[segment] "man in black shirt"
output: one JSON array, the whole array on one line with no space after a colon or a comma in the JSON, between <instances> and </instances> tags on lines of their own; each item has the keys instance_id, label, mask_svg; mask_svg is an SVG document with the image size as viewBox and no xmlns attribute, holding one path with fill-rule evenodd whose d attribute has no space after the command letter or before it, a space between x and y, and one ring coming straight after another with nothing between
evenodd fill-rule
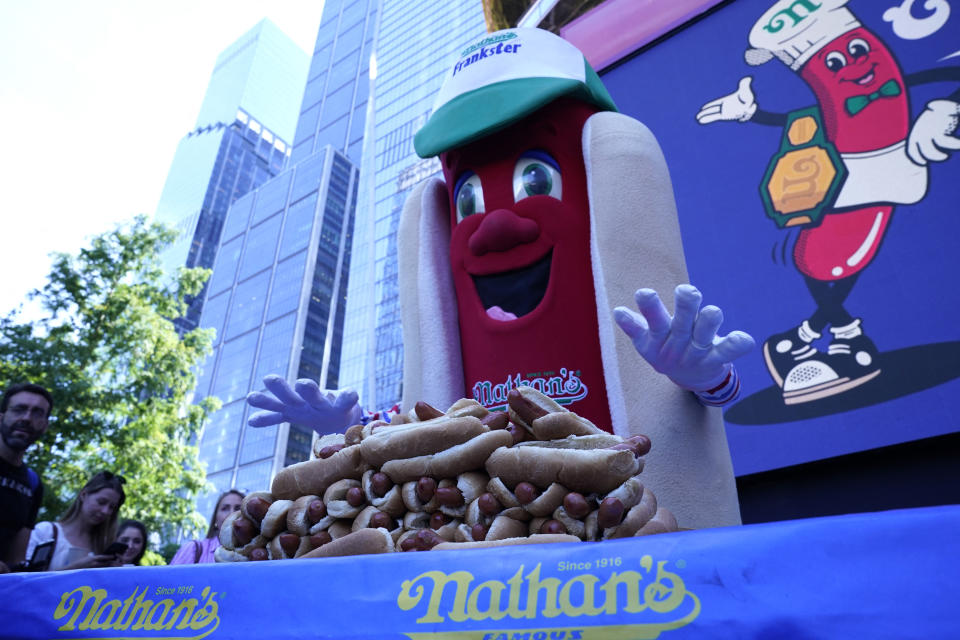
<instances>
[{"instance_id":1,"label":"man in black shirt","mask_svg":"<svg viewBox=\"0 0 960 640\"><path fill-rule=\"evenodd\" d=\"M35 523L42 497L43 487L36 472L23 463L24 452L46 432L53 402L50 393L39 385L23 383L13 385L6 389L0 401L0 573L5 573L24 559L31 531Z\"/></svg>"}]
</instances>

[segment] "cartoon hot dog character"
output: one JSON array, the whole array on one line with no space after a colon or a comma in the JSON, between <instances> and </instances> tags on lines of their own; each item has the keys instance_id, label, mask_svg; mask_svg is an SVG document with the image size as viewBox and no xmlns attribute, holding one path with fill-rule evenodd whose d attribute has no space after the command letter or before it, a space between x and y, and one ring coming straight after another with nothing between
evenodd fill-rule
<instances>
[{"instance_id":1,"label":"cartoon hot dog character","mask_svg":"<svg viewBox=\"0 0 960 640\"><path fill-rule=\"evenodd\" d=\"M912 124L908 91L911 84L960 79L960 69L947 67L905 75L890 49L846 7L848 0L782 0L767 9L750 31L746 62L756 66L776 57L804 80L817 98L816 108L804 110L800 119L759 109L748 77L742 78L737 92L705 104L696 116L701 125L724 120L786 126L784 141L801 145L813 135L824 137L808 154L798 153L795 170L771 171L761 191L784 200L815 191L823 208L822 220L803 215L781 226L803 225L793 249L793 258L815 304L813 313L797 326L767 338L763 350L766 365L787 404L805 403L842 393L872 380L881 373L878 349L865 332L862 320L845 309L845 302L863 270L872 262L886 234L896 204L912 204L924 198L928 187L928 162L945 160L960 144L954 134L960 114L960 91L955 90L949 99L932 101ZM838 188L833 194L819 193L815 183L825 175L836 175ZM812 344L829 329L830 344L825 354ZM832 145L840 155L834 167L822 148ZM826 179L819 188L832 188Z\"/></svg>"},{"instance_id":2,"label":"cartoon hot dog character","mask_svg":"<svg viewBox=\"0 0 960 640\"><path fill-rule=\"evenodd\" d=\"M725 526L741 522L721 414L715 407L735 397L740 383L731 361L752 348L752 338L741 332L717 336L723 314L714 306L700 308L701 294L688 284L670 180L660 148L644 125L620 113L580 51L554 34L538 29L512 29L488 34L457 52L429 119L414 140L421 157L439 156L445 180L430 180L416 187L402 212L398 241L400 290L405 350L403 408L424 399L437 406L448 406L466 395L491 410L507 410L509 392L528 384L602 429L626 438L643 433L653 442L644 482L673 509L683 527ZM357 421L356 393L322 393L309 381L299 381L294 391L279 378L269 378L266 385L277 397L252 393L249 402L265 411L250 418L255 427L291 419L306 424L326 423L325 433ZM654 291L675 292L673 316ZM634 297L640 312L617 307ZM653 367L637 361L638 351Z\"/></svg>"}]
</instances>

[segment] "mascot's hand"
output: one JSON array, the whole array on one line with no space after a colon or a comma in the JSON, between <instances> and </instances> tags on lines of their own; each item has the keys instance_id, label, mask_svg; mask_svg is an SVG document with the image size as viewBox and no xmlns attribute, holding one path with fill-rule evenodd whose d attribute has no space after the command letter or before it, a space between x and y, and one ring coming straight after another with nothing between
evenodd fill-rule
<instances>
[{"instance_id":1,"label":"mascot's hand","mask_svg":"<svg viewBox=\"0 0 960 640\"><path fill-rule=\"evenodd\" d=\"M733 93L704 104L695 117L700 124L707 124L717 121L734 121L744 122L751 119L757 110L757 104L751 87L752 77L748 76L741 79L737 91Z\"/></svg>"},{"instance_id":2,"label":"mascot's hand","mask_svg":"<svg viewBox=\"0 0 960 640\"><path fill-rule=\"evenodd\" d=\"M336 391L321 391L315 381L307 379L298 379L293 390L287 381L278 375L269 375L264 378L264 384L271 393L253 392L246 397L249 405L262 410L251 415L247 423L254 427L263 427L288 422L309 426L320 433L330 433L340 431L360 422L361 416L357 393L351 389Z\"/></svg>"},{"instance_id":3,"label":"mascot's hand","mask_svg":"<svg viewBox=\"0 0 960 640\"><path fill-rule=\"evenodd\" d=\"M909 134L907 148L907 152L911 160L918 165L926 165L928 161L940 162L945 160L950 156L945 150L953 151L960 149L960 139L953 135L957 128L960 117L960 104L949 100L935 100L929 102L914 124Z\"/></svg>"},{"instance_id":4,"label":"mascot's hand","mask_svg":"<svg viewBox=\"0 0 960 640\"><path fill-rule=\"evenodd\" d=\"M705 392L723 383L731 369L733 360L753 349L754 339L744 332L735 331L722 338L716 335L724 317L721 310L711 305L700 309L703 295L692 285L679 285L675 291L675 315L671 317L657 293L649 288L636 291L635 298L640 314L622 306L614 309L614 319L631 339L638 353L648 361L655 370L666 375L679 386L695 392Z\"/></svg>"}]
</instances>

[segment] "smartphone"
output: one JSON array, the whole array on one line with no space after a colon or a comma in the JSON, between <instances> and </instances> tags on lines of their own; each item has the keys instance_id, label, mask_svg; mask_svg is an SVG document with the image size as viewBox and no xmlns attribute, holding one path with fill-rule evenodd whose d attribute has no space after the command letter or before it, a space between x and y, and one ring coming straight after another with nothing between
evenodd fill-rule
<instances>
[{"instance_id":1,"label":"smartphone","mask_svg":"<svg viewBox=\"0 0 960 640\"><path fill-rule=\"evenodd\" d=\"M114 542L104 551L104 555L109 555L120 556L127 550L128 546L127 544L120 542Z\"/></svg>"},{"instance_id":2,"label":"smartphone","mask_svg":"<svg viewBox=\"0 0 960 640\"><path fill-rule=\"evenodd\" d=\"M55 541L51 540L46 542L36 545L30 560L26 565L26 571L47 571L55 548Z\"/></svg>"}]
</instances>

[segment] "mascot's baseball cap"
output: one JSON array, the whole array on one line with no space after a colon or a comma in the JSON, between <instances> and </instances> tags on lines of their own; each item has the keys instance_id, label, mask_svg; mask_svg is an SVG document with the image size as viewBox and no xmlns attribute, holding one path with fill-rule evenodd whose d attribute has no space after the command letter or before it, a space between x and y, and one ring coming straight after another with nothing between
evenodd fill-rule
<instances>
[{"instance_id":1,"label":"mascot's baseball cap","mask_svg":"<svg viewBox=\"0 0 960 640\"><path fill-rule=\"evenodd\" d=\"M414 138L415 150L420 157L426 158L463 145L506 127L562 96L577 98L606 110L617 111L616 107L597 74L575 46L551 32L535 28L514 28L487 34L465 47L451 67L436 99L431 116Z\"/></svg>"},{"instance_id":2,"label":"mascot's baseball cap","mask_svg":"<svg viewBox=\"0 0 960 640\"><path fill-rule=\"evenodd\" d=\"M749 36L749 43L753 48L746 50L745 59L748 64L755 66L765 63L775 56L794 71L798 71L815 53L841 35L861 26L855 16L844 7L850 0L820 0L816 2L808 0L779 0L763 14L753 27Z\"/></svg>"}]
</instances>

